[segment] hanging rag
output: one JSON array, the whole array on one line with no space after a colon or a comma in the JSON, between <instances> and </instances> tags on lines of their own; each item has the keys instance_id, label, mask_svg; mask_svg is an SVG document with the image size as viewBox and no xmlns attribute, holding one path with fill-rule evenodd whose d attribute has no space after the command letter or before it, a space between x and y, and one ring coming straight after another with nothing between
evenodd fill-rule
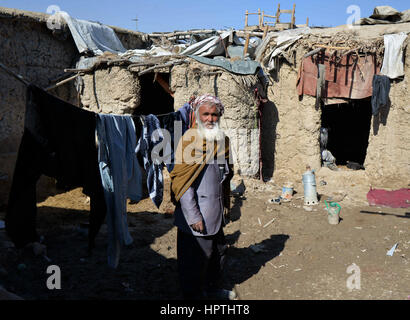
<instances>
[{"instance_id":1,"label":"hanging rag","mask_svg":"<svg viewBox=\"0 0 410 320\"><path fill-rule=\"evenodd\" d=\"M7 233L17 248L21 248L30 243L39 241L39 237L36 231L36 183L42 174L56 179L59 186L69 190L79 187L83 187L83 193L90 196L90 210L89 249L94 248L94 240L104 220L106 209L102 184L98 167L97 150L95 142L96 114L76 107L51 95L34 85L28 85L27 90L27 98L23 136L19 148L11 186L5 220Z\"/></svg>"},{"instance_id":2,"label":"hanging rag","mask_svg":"<svg viewBox=\"0 0 410 320\"><path fill-rule=\"evenodd\" d=\"M136 133L134 123L130 115L121 115L99 114L97 119L98 155L99 167L107 209L108 247L108 265L113 268L118 267L121 246L126 245L130 245L133 241L128 229L127 218L127 197L137 203L142 197L142 181L141 174L136 155Z\"/></svg>"},{"instance_id":3,"label":"hanging rag","mask_svg":"<svg viewBox=\"0 0 410 320\"><path fill-rule=\"evenodd\" d=\"M162 170L164 166L163 160L163 156L160 156L159 152L165 150L162 148L155 148L157 145L162 144L160 146L164 147L168 141L164 141L164 136L160 127L160 123L158 119L155 115L149 114L151 115L141 116L143 123L141 136L138 141L136 151L142 156L144 164L144 168L147 174L147 186L150 198L158 209L163 199L163 177Z\"/></svg>"},{"instance_id":4,"label":"hanging rag","mask_svg":"<svg viewBox=\"0 0 410 320\"><path fill-rule=\"evenodd\" d=\"M388 76L391 80L399 77L404 76L403 61L403 46L404 42L407 37L407 33L402 32L401 33L384 35L384 45L385 49L384 53L383 64L381 69L380 74Z\"/></svg>"},{"instance_id":5,"label":"hanging rag","mask_svg":"<svg viewBox=\"0 0 410 320\"><path fill-rule=\"evenodd\" d=\"M379 112L380 106L388 105L389 101L390 81L389 77L388 77L384 75L374 75L372 85L373 88L371 101L372 109L372 114L376 116Z\"/></svg>"},{"instance_id":6,"label":"hanging rag","mask_svg":"<svg viewBox=\"0 0 410 320\"><path fill-rule=\"evenodd\" d=\"M319 109L321 100L322 98L325 87L325 65L323 64L318 64L318 76L317 80L316 97L316 104L315 106L317 111Z\"/></svg>"}]
</instances>

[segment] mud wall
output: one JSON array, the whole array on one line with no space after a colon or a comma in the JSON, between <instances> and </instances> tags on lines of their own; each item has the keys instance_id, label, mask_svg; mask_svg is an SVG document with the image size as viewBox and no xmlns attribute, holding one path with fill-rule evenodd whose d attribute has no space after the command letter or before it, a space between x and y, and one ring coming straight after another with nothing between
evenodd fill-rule
<instances>
[{"instance_id":1,"label":"mud wall","mask_svg":"<svg viewBox=\"0 0 410 320\"><path fill-rule=\"evenodd\" d=\"M230 139L233 159L236 166L234 166L236 173L247 176L256 176L259 172L259 132L256 115L255 101L253 90L257 86L261 91L261 86L256 77L248 76L248 83L253 85L245 85L241 76L236 76L224 71L220 68L216 68L195 62L191 62L188 68L186 65L176 66L172 70L170 80L170 87L174 94L174 109L177 110L187 102L192 95L198 95L209 93L218 96L221 100L225 107L225 112L220 122L222 127L226 132Z\"/></svg>"},{"instance_id":2,"label":"mud wall","mask_svg":"<svg viewBox=\"0 0 410 320\"><path fill-rule=\"evenodd\" d=\"M54 33L45 25L49 15L45 14L0 7L0 62L29 81L41 87L46 87L55 83L57 78L66 75L63 69L73 67L79 56L73 40L66 26L61 33ZM0 210L7 200L18 149L23 131L26 91L25 85L0 69L0 201ZM123 44L127 49L145 47L144 38L140 33L114 28ZM78 96L73 82L70 82L49 92L78 106Z\"/></svg>"},{"instance_id":3,"label":"mud wall","mask_svg":"<svg viewBox=\"0 0 410 320\"><path fill-rule=\"evenodd\" d=\"M268 90L268 98L270 102L264 107L264 112L267 116L263 130L266 143L263 155L264 163L264 173L266 177L273 177L274 183L295 182L301 180L301 176L306 170L306 165L310 165L312 169L319 170L321 165L319 139L319 133L321 122L320 118L321 114L320 110L315 110L315 98L307 95L300 99L296 92L297 70L298 66L295 68L285 63L281 63L277 76L278 82L271 78L272 84ZM269 147L269 141L272 141L273 145Z\"/></svg>"},{"instance_id":4,"label":"mud wall","mask_svg":"<svg viewBox=\"0 0 410 320\"><path fill-rule=\"evenodd\" d=\"M409 90L410 84L410 53L409 49L410 37L406 38L405 45L407 45L406 54L404 61L405 76L403 80L397 80L391 81L391 87L389 96L391 101L391 106L381 108L379 116L372 119L367 156L365 162L366 172L373 187L386 188L399 188L408 187L410 182L410 129L410 94Z\"/></svg>"},{"instance_id":5,"label":"mud wall","mask_svg":"<svg viewBox=\"0 0 410 320\"><path fill-rule=\"evenodd\" d=\"M299 98L296 91L297 72L302 52L298 51L296 58L297 63L294 67L282 61L277 74L272 73L270 77L272 84L268 90L268 103L265 107L265 120L263 124L262 138L265 142L263 146L264 175L268 177L273 176L273 180L279 184L289 181L299 183L307 164L318 171L321 165L319 138L319 132L321 124L321 110L315 110L315 98L307 95ZM410 94L408 90L410 78L410 56L407 48L405 58L405 76L403 80L391 80L390 100L392 105L381 109L380 116L372 118L369 141L364 165L366 169L363 173L362 184L370 185L374 187L394 189L408 187L410 175L410 147L407 141L410 141L410 133L409 129L410 119ZM344 175L343 171L338 171L337 175ZM409 44L409 36L405 43ZM270 141L274 142L270 146Z\"/></svg>"},{"instance_id":6,"label":"mud wall","mask_svg":"<svg viewBox=\"0 0 410 320\"><path fill-rule=\"evenodd\" d=\"M123 67L115 66L97 70L92 74L83 75L83 87L81 93L81 106L85 109L96 112L120 114L130 114L140 105L141 95L140 91L141 89L139 80L136 74L129 71Z\"/></svg>"}]
</instances>

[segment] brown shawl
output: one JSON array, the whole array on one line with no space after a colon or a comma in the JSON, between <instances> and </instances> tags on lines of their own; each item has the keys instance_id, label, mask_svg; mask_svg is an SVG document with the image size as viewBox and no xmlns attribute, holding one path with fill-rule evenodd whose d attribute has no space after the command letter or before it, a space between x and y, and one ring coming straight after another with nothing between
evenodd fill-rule
<instances>
[{"instance_id":1,"label":"brown shawl","mask_svg":"<svg viewBox=\"0 0 410 320\"><path fill-rule=\"evenodd\" d=\"M206 165L213 159L221 160L228 159L230 155L229 148L229 139L226 135L224 140L217 142L208 142L200 136L198 129L194 127L185 132L178 145L175 157L176 164L170 174L171 182L171 197L175 202L179 200L189 187L190 187ZM229 186L229 181L228 184L224 183L224 195L227 193L225 185ZM230 180L231 176L226 180Z\"/></svg>"}]
</instances>

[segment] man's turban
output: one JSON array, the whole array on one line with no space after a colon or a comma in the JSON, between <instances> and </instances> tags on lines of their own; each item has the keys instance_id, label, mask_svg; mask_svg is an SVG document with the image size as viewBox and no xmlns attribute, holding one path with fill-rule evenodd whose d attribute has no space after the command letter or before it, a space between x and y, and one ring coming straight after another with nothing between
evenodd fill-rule
<instances>
[{"instance_id":1,"label":"man's turban","mask_svg":"<svg viewBox=\"0 0 410 320\"><path fill-rule=\"evenodd\" d=\"M217 97L213 96L210 94L205 94L195 98L196 99L192 102L191 106L194 111L198 110L199 107L204 104L210 104L215 105L218 110L220 114L220 116L222 116L224 112L224 107L222 103Z\"/></svg>"}]
</instances>

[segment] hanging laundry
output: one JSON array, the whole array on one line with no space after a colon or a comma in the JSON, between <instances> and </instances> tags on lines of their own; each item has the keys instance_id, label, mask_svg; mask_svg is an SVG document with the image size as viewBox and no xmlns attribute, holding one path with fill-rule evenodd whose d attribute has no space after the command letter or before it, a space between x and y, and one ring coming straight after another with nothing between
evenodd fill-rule
<instances>
[{"instance_id":1,"label":"hanging laundry","mask_svg":"<svg viewBox=\"0 0 410 320\"><path fill-rule=\"evenodd\" d=\"M164 155L168 160L165 162L168 172L171 172L174 166L174 152L179 141L182 136L189 128L190 113L191 109L189 103L187 103L175 112L170 113L165 115L158 116L160 123L160 127L168 131L170 135L170 143L167 143L164 149Z\"/></svg>"},{"instance_id":2,"label":"hanging laundry","mask_svg":"<svg viewBox=\"0 0 410 320\"><path fill-rule=\"evenodd\" d=\"M110 267L115 268L118 266L121 246L126 245L130 245L133 241L128 229L127 216L127 198L137 202L141 200L142 194L142 181L141 174L136 155L136 136L135 125L130 115L119 115L99 114L97 120L98 152L98 156L99 166L107 209L108 247L108 263Z\"/></svg>"},{"instance_id":3,"label":"hanging laundry","mask_svg":"<svg viewBox=\"0 0 410 320\"><path fill-rule=\"evenodd\" d=\"M152 156L154 147L161 143L163 144L164 137L160 127L160 123L157 117L151 114L144 116L140 116L143 122L142 133L137 145L137 151L143 158L144 165L147 175L147 186L150 198L157 207L158 209L163 199L163 177L162 170L164 166L163 158L159 153ZM156 131L156 135L152 134ZM161 147L158 151L161 151Z\"/></svg>"},{"instance_id":4,"label":"hanging laundry","mask_svg":"<svg viewBox=\"0 0 410 320\"><path fill-rule=\"evenodd\" d=\"M390 80L387 76L383 75L374 75L373 81L372 83L373 89L371 101L372 109L372 114L376 116L379 112L380 107L383 106L387 105L389 102Z\"/></svg>"},{"instance_id":5,"label":"hanging laundry","mask_svg":"<svg viewBox=\"0 0 410 320\"><path fill-rule=\"evenodd\" d=\"M365 57L353 55L354 54L342 56L341 60L336 62L330 58L328 53L324 54L318 54L314 56L303 58L300 66L297 82L297 89L298 95L307 94L313 96L317 96L318 68L319 63L325 65L325 84L322 93L322 98L336 98L363 99L372 95L372 81L374 74L378 73L379 68L376 64L375 55L369 54Z\"/></svg>"},{"instance_id":6,"label":"hanging laundry","mask_svg":"<svg viewBox=\"0 0 410 320\"><path fill-rule=\"evenodd\" d=\"M399 77L404 76L403 61L403 46L404 42L407 37L407 33L402 32L401 33L384 35L384 45L385 49L384 53L383 64L381 69L380 74L388 76L391 80Z\"/></svg>"},{"instance_id":7,"label":"hanging laundry","mask_svg":"<svg viewBox=\"0 0 410 320\"><path fill-rule=\"evenodd\" d=\"M27 90L27 100L23 135L19 149L10 192L5 220L7 233L17 248L23 247L29 243L39 241L39 237L36 230L36 183L42 174L56 179L59 185L69 189L83 187L83 193L90 196L90 214L89 249L93 248L95 238L105 217L106 208L104 198L104 192L98 167L97 150L95 142L96 114L76 107L53 96L33 85L28 85Z\"/></svg>"}]
</instances>

